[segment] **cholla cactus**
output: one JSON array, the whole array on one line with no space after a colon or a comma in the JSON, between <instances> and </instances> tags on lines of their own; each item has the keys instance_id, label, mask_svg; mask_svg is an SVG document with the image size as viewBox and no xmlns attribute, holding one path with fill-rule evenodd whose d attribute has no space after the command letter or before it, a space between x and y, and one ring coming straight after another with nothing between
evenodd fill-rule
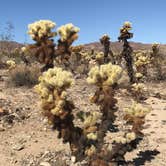
<instances>
[{"instance_id":1,"label":"cholla cactus","mask_svg":"<svg viewBox=\"0 0 166 166\"><path fill-rule=\"evenodd\" d=\"M125 114L124 119L126 120L127 124L131 125L131 127L128 127L128 130L123 132L118 133L114 133L108 132L106 136L106 145L104 149L103 150L103 155L104 153L107 157L107 159L117 161L124 161L125 159L124 157L127 152L130 152L136 148L138 143L139 143L140 139L137 139L143 136L143 134L141 131L145 122L145 116L151 111L147 108L142 106L142 105L135 103L130 107L132 108L125 109Z\"/></svg>"},{"instance_id":2,"label":"cholla cactus","mask_svg":"<svg viewBox=\"0 0 166 166\"><path fill-rule=\"evenodd\" d=\"M21 58L26 65L29 65L30 63L27 58L27 55L31 55L31 52L28 46L25 46L21 48L20 52Z\"/></svg>"},{"instance_id":3,"label":"cholla cactus","mask_svg":"<svg viewBox=\"0 0 166 166\"><path fill-rule=\"evenodd\" d=\"M152 46L152 52L151 56L153 57L157 56L157 55L159 52L159 47L160 47L159 43L153 43Z\"/></svg>"},{"instance_id":4,"label":"cholla cactus","mask_svg":"<svg viewBox=\"0 0 166 166\"><path fill-rule=\"evenodd\" d=\"M135 76L138 80L142 78L143 76L143 74L138 72L134 74L136 75Z\"/></svg>"},{"instance_id":5,"label":"cholla cactus","mask_svg":"<svg viewBox=\"0 0 166 166\"><path fill-rule=\"evenodd\" d=\"M39 82L40 82L35 88L39 95L40 95L42 112L48 119L51 124L59 131L59 137L62 137L64 141L69 141L71 138L71 134L70 130L73 130L74 128L72 120L72 116L71 112L74 107L74 105L71 101L67 100L67 94L66 89L70 87L74 82L73 77L72 79L72 74L66 71L64 71L60 68L52 68L54 69L49 69L48 71L43 73L43 75L39 77Z\"/></svg>"},{"instance_id":6,"label":"cholla cactus","mask_svg":"<svg viewBox=\"0 0 166 166\"><path fill-rule=\"evenodd\" d=\"M96 55L96 59L103 59L104 57L104 53L102 52L97 52Z\"/></svg>"},{"instance_id":7,"label":"cholla cactus","mask_svg":"<svg viewBox=\"0 0 166 166\"><path fill-rule=\"evenodd\" d=\"M127 130L125 130L122 132L110 132L110 131L106 133L105 142L105 143L99 156L100 156L100 159L104 158L105 160L110 161L116 161L118 164L120 160L122 162L126 161L125 160L125 157L124 157L127 152L130 152L136 148L141 139L138 139L143 136L143 133L141 131L145 122L145 116L149 113L150 109L147 108L142 106L142 105L136 103L132 103L134 104L129 108L125 109L125 114L124 119L126 120L127 124L132 125L127 127Z\"/></svg>"},{"instance_id":8,"label":"cholla cactus","mask_svg":"<svg viewBox=\"0 0 166 166\"><path fill-rule=\"evenodd\" d=\"M55 35L56 37L56 32L52 31L56 24L53 22L49 20L40 20L28 25L28 33L31 37L36 43L31 45L29 45L28 44L27 49L23 49L25 53L26 50L32 50L32 53L37 59L40 63L44 63L45 65L42 69L42 71L44 71L48 69L53 67L53 59L55 55L54 54L54 46L55 48L54 40L52 39Z\"/></svg>"},{"instance_id":9,"label":"cholla cactus","mask_svg":"<svg viewBox=\"0 0 166 166\"><path fill-rule=\"evenodd\" d=\"M132 29L131 24L130 22L125 22L123 26L120 30L120 37L119 35L118 40L123 42L123 50L121 54L122 54L122 58L123 56L126 62L126 65L128 73L130 80L131 83L134 83L135 82L134 73L133 66L133 62L132 53L133 51L127 40L133 37L133 33L128 32Z\"/></svg>"},{"instance_id":10,"label":"cholla cactus","mask_svg":"<svg viewBox=\"0 0 166 166\"><path fill-rule=\"evenodd\" d=\"M116 85L121 76L122 72L122 68L117 65L112 65L110 62L109 64L98 66L93 67L88 74L87 82L90 84L93 84L97 86L97 89L94 95L94 96L91 97L91 102L98 104L100 107L101 112L103 112L103 117L107 118L112 119L112 122L115 118L113 108L114 107L116 102L117 102L115 98L114 100L114 85ZM109 110L113 109L112 110L112 111Z\"/></svg>"},{"instance_id":11,"label":"cholla cactus","mask_svg":"<svg viewBox=\"0 0 166 166\"><path fill-rule=\"evenodd\" d=\"M91 59L92 58L90 53L86 51L85 52L84 50L80 52L81 56L81 59L84 63L84 61L89 62Z\"/></svg>"},{"instance_id":12,"label":"cholla cactus","mask_svg":"<svg viewBox=\"0 0 166 166\"><path fill-rule=\"evenodd\" d=\"M60 39L58 41L58 48L59 54L69 53L71 52L70 49L71 44L78 38L78 32L81 30L77 27L75 27L72 23L68 23L70 24L62 25L62 26L58 28L58 34L60 35Z\"/></svg>"},{"instance_id":13,"label":"cholla cactus","mask_svg":"<svg viewBox=\"0 0 166 166\"><path fill-rule=\"evenodd\" d=\"M64 25L59 28L58 27L58 32L53 31L53 28L54 30L56 24L53 22L49 20L40 20L29 25L28 28L28 33L31 37L36 43L31 45L28 45L26 49L25 48L23 52L24 54L26 50L32 50L32 53L37 59L40 63L44 63L46 65L42 68L42 72L54 66L53 61L56 56L61 56L61 61L67 68L69 65L69 59L71 54L71 50L70 47L72 44L78 37L79 28L75 27L72 23ZM57 35L57 32L60 36L60 40L59 38L58 43L57 49L55 49L55 46L53 38Z\"/></svg>"},{"instance_id":14,"label":"cholla cactus","mask_svg":"<svg viewBox=\"0 0 166 166\"><path fill-rule=\"evenodd\" d=\"M60 36L61 43L62 42L68 41L68 43L71 39L72 42L78 38L78 34L77 33L81 30L77 27L75 27L72 23L68 23L70 24L62 25L62 26L58 28L58 33Z\"/></svg>"},{"instance_id":15,"label":"cholla cactus","mask_svg":"<svg viewBox=\"0 0 166 166\"><path fill-rule=\"evenodd\" d=\"M88 83L93 84L94 84L101 87L106 86L112 86L118 82L118 81L121 77L122 71L121 67L117 65L112 65L110 62L109 64L98 66L93 67L88 74L88 78L87 79Z\"/></svg>"},{"instance_id":16,"label":"cholla cactus","mask_svg":"<svg viewBox=\"0 0 166 166\"><path fill-rule=\"evenodd\" d=\"M26 47L22 47L21 50L21 52L25 53L27 50L27 48Z\"/></svg>"},{"instance_id":17,"label":"cholla cactus","mask_svg":"<svg viewBox=\"0 0 166 166\"><path fill-rule=\"evenodd\" d=\"M106 142L107 146L103 150L106 154L109 159L109 160L113 160L118 162L121 161L125 161L125 159L124 157L127 152L131 152L130 151L135 149L136 142L137 138L137 135L133 132L128 131L126 132L125 133L123 132L122 134L118 136L114 136L114 134L110 133L112 132L107 133L107 140Z\"/></svg>"},{"instance_id":18,"label":"cholla cactus","mask_svg":"<svg viewBox=\"0 0 166 166\"><path fill-rule=\"evenodd\" d=\"M142 83L135 83L131 85L131 92L134 98L138 101L141 101L139 100L144 99L144 95L146 91L145 85Z\"/></svg>"},{"instance_id":19,"label":"cholla cactus","mask_svg":"<svg viewBox=\"0 0 166 166\"><path fill-rule=\"evenodd\" d=\"M160 47L159 43L154 43L152 46L152 53L151 51L150 56L152 64L154 67L156 71L157 75L157 79L160 80L163 78L162 69L161 65L164 61L164 60L161 55L159 47Z\"/></svg>"},{"instance_id":20,"label":"cholla cactus","mask_svg":"<svg viewBox=\"0 0 166 166\"><path fill-rule=\"evenodd\" d=\"M148 63L149 65L151 61L150 58L147 53L142 51L143 52L139 52L135 54L135 62L134 62L137 72L142 74L143 76L147 76L147 69Z\"/></svg>"},{"instance_id":21,"label":"cholla cactus","mask_svg":"<svg viewBox=\"0 0 166 166\"><path fill-rule=\"evenodd\" d=\"M134 102L130 108L126 108L125 110L126 114L124 118L127 122L128 123L132 125L132 131L138 135L138 136L142 136L143 135L142 131L141 133L142 127L145 122L145 117L150 111L150 109L142 106L142 105L135 102Z\"/></svg>"},{"instance_id":22,"label":"cholla cactus","mask_svg":"<svg viewBox=\"0 0 166 166\"><path fill-rule=\"evenodd\" d=\"M41 20L37 21L33 23L28 25L28 33L31 37L34 40L38 42L42 42L40 41L45 40L53 37L56 36L56 32L52 32L52 29L55 28L56 24L53 22L49 20Z\"/></svg>"},{"instance_id":23,"label":"cholla cactus","mask_svg":"<svg viewBox=\"0 0 166 166\"><path fill-rule=\"evenodd\" d=\"M95 59L98 65L102 65L104 62L105 57L103 52L97 52L95 56Z\"/></svg>"},{"instance_id":24,"label":"cholla cactus","mask_svg":"<svg viewBox=\"0 0 166 166\"><path fill-rule=\"evenodd\" d=\"M124 22L123 26L120 30L120 35L118 39L119 39L119 41L123 40L121 41L129 39L133 37L133 34L128 31L132 30L132 24L130 22L126 21L127 22Z\"/></svg>"},{"instance_id":25,"label":"cholla cactus","mask_svg":"<svg viewBox=\"0 0 166 166\"><path fill-rule=\"evenodd\" d=\"M150 60L148 56L147 56L143 53L140 53L136 54L136 62L135 63L136 67L137 67L149 64L150 62Z\"/></svg>"},{"instance_id":26,"label":"cholla cactus","mask_svg":"<svg viewBox=\"0 0 166 166\"><path fill-rule=\"evenodd\" d=\"M70 48L72 52L76 53L80 53L82 50L84 46L82 45L78 45L76 46L71 46Z\"/></svg>"},{"instance_id":27,"label":"cholla cactus","mask_svg":"<svg viewBox=\"0 0 166 166\"><path fill-rule=\"evenodd\" d=\"M89 157L94 155L95 153L96 155L97 150L95 146L93 145L92 145L88 148L86 148L85 153L88 157L89 155Z\"/></svg>"},{"instance_id":28,"label":"cholla cactus","mask_svg":"<svg viewBox=\"0 0 166 166\"><path fill-rule=\"evenodd\" d=\"M64 65L65 69L69 67L70 63L69 61L71 54L71 46L74 41L78 38L78 32L81 30L77 27L75 27L72 23L68 23L70 24L63 25L60 27L59 27L57 31L60 36L60 40L59 38L56 52L57 57L59 54L61 58L61 61Z\"/></svg>"},{"instance_id":29,"label":"cholla cactus","mask_svg":"<svg viewBox=\"0 0 166 166\"><path fill-rule=\"evenodd\" d=\"M41 101L41 106L43 115L47 117L50 124L52 124L54 129L57 129L59 132L58 137L63 139L63 142L69 142L71 150L73 155L77 157L77 159L85 155L90 155L94 153L90 153L91 149L93 151L97 140L97 124L100 119L100 113L94 112L91 114L83 117L83 129L80 128L75 126L73 122L74 118L72 111L74 109L74 105L72 101L68 99L66 90L72 85L73 85L74 81L70 72L65 71L60 68L54 68L52 69L47 70L49 71L43 73L43 75L39 77L39 83L35 88L39 95L40 95ZM91 141L91 144L89 144L89 141ZM91 148L93 147L93 150Z\"/></svg>"},{"instance_id":30,"label":"cholla cactus","mask_svg":"<svg viewBox=\"0 0 166 166\"><path fill-rule=\"evenodd\" d=\"M71 73L64 70L60 68L56 68L50 69L42 75L39 79L39 84L35 88L39 94L41 99L41 106L43 115L45 115L53 126L53 128L59 131L58 137L63 139L63 143L68 142L70 146L72 154L77 161L84 160L86 156L91 165L92 165L98 161L101 163L105 163L115 161L124 160L124 156L126 152L130 151L135 148L137 138L142 134L141 132L142 126L144 123L145 115L150 111L147 109L142 107L137 104L126 110L126 114L124 118L127 122L132 125L132 129L128 129L128 131L124 132L122 136L112 137L109 144L109 148L106 148L106 144L104 142L104 138L108 130L110 130L112 125L115 118L114 114L115 108L116 99L114 99L114 85L120 77L122 70L119 66L110 64L106 64L97 67L97 77L96 76L96 70L90 74L88 80L91 84L95 84L98 88L93 98L93 102L100 106L100 112L96 111L88 112L80 112L77 114L82 121L82 128L74 125L74 116L71 111L74 109L74 105L72 101L68 99L67 89L74 84L74 81ZM101 76L99 80L95 79ZM111 81L106 81L108 79L113 80Z\"/></svg>"},{"instance_id":31,"label":"cholla cactus","mask_svg":"<svg viewBox=\"0 0 166 166\"><path fill-rule=\"evenodd\" d=\"M15 68L16 66L16 65L15 61L11 60L7 60L9 61L6 61L6 63L8 67L9 70L11 70Z\"/></svg>"},{"instance_id":32,"label":"cholla cactus","mask_svg":"<svg viewBox=\"0 0 166 166\"><path fill-rule=\"evenodd\" d=\"M105 34L100 38L100 42L104 47L104 63L108 63L110 61L109 57L109 53L110 55L112 60L113 56L113 53L110 48L110 37L106 34Z\"/></svg>"},{"instance_id":33,"label":"cholla cactus","mask_svg":"<svg viewBox=\"0 0 166 166\"><path fill-rule=\"evenodd\" d=\"M93 141L97 140L98 134L97 136L97 131L98 127L97 129L96 124L100 121L101 117L101 114L98 112L93 112L89 115L84 117L83 125L84 127L84 133L87 137L89 140L95 140Z\"/></svg>"}]
</instances>

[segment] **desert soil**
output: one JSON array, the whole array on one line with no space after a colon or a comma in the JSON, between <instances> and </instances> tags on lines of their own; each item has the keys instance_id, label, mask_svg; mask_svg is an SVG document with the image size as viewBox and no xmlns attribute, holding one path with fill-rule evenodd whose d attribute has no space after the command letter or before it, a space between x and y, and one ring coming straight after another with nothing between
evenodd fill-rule
<instances>
[{"instance_id":1,"label":"desert soil","mask_svg":"<svg viewBox=\"0 0 166 166\"><path fill-rule=\"evenodd\" d=\"M8 77L7 71L3 70L0 70L0 75L2 76L0 79L0 166L41 166L39 165L48 166L62 166L64 161L70 160L70 152L68 144L63 144L62 141L57 138L57 132L52 130L47 124L47 120L42 117L38 103L39 99L33 88L19 87L10 87L5 84ZM140 143L137 149L130 153L126 154L126 159L133 162L136 166L142 165L149 166L166 166L166 82L147 82L146 86L149 92L148 97L143 104L153 108L146 118L145 129L144 128L145 137ZM84 111L90 111L98 108L94 105L90 104L88 100L91 92L93 94L94 88L89 86L84 78L78 78L74 87L69 90L72 98L76 106L76 112L78 108ZM118 100L117 106L119 107L119 111L123 111L123 109L130 106L133 98L130 96L125 88L122 88L117 91L116 96Z\"/></svg>"}]
</instances>

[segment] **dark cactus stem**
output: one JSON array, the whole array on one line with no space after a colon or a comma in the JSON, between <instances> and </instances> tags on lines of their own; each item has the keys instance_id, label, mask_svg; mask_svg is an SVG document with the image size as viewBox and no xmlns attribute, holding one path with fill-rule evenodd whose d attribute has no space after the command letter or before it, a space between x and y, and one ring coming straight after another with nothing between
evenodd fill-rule
<instances>
[{"instance_id":1,"label":"dark cactus stem","mask_svg":"<svg viewBox=\"0 0 166 166\"><path fill-rule=\"evenodd\" d=\"M23 52L21 55L22 62L23 61L26 65L26 66L30 65L30 63L25 56Z\"/></svg>"},{"instance_id":2,"label":"dark cactus stem","mask_svg":"<svg viewBox=\"0 0 166 166\"><path fill-rule=\"evenodd\" d=\"M120 30L120 37L119 35L118 39L120 43L122 40L123 44L123 50L121 54L122 54L122 58L123 56L126 62L126 65L128 73L128 75L130 79L130 83L134 83L135 81L133 66L133 62L132 53L133 51L127 40L132 38L133 37L133 33L128 32L132 29L131 24L130 22L125 22L123 26Z\"/></svg>"},{"instance_id":3,"label":"dark cactus stem","mask_svg":"<svg viewBox=\"0 0 166 166\"><path fill-rule=\"evenodd\" d=\"M41 72L44 72L51 68L54 68L54 64L52 63L48 64L46 64L42 69L41 67Z\"/></svg>"},{"instance_id":4,"label":"dark cactus stem","mask_svg":"<svg viewBox=\"0 0 166 166\"><path fill-rule=\"evenodd\" d=\"M134 83L135 81L134 76L133 63L132 52L133 52L132 48L129 44L126 38L125 40L124 38L123 43L124 41L122 55L124 58L126 62L127 72L128 70L128 75L130 79L130 83Z\"/></svg>"},{"instance_id":5,"label":"dark cactus stem","mask_svg":"<svg viewBox=\"0 0 166 166\"><path fill-rule=\"evenodd\" d=\"M106 35L105 35L100 39L100 43L104 46L104 63L108 63L110 61L109 56L110 53L111 58L113 57L113 53L110 47L110 37ZM112 61L111 59L112 62L113 63L115 62Z\"/></svg>"},{"instance_id":6,"label":"dark cactus stem","mask_svg":"<svg viewBox=\"0 0 166 166\"><path fill-rule=\"evenodd\" d=\"M106 42L105 40L104 47L104 63L108 63L109 62L108 57L110 46L110 41L108 39Z\"/></svg>"}]
</instances>

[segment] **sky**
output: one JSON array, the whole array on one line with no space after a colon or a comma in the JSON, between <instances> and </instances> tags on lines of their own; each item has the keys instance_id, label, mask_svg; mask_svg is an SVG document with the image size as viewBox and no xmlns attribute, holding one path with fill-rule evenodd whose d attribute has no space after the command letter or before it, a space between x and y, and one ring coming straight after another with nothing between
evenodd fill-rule
<instances>
[{"instance_id":1,"label":"sky","mask_svg":"<svg viewBox=\"0 0 166 166\"><path fill-rule=\"evenodd\" d=\"M166 0L5 0L1 0L0 5L0 32L4 27L5 23L9 21L14 25L14 36L13 40L22 43L31 43L33 42L30 38L27 33L28 28L28 24L32 23L39 20L44 19L51 20L57 24L56 28L67 23L72 23L76 26L80 28L79 37L75 44L82 44L94 42L98 41L103 34L107 34L111 37L111 41L116 41L119 34L119 29L125 21L130 21L133 27L132 32L135 34L131 41L146 43L151 43L156 42L164 44L166 43ZM56 36L55 41L59 38Z\"/></svg>"}]
</instances>

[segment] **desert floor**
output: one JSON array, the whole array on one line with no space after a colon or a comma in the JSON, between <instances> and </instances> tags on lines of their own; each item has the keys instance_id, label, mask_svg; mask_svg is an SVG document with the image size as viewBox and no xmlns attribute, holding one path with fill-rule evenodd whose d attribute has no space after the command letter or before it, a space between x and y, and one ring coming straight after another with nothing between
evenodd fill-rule
<instances>
[{"instance_id":1,"label":"desert floor","mask_svg":"<svg viewBox=\"0 0 166 166\"><path fill-rule=\"evenodd\" d=\"M68 160L70 156L69 144L63 144L62 141L57 138L57 132L51 130L46 121L40 113L39 105L38 103L39 99L33 88L19 87L10 87L6 85L6 81L8 78L7 70L0 70L0 75L2 75L0 82L0 166L41 166L39 165L48 166L59 166L63 165L63 161ZM166 166L166 82L151 82L145 83L149 93L147 99L142 103L152 108L152 111L147 115L144 132L145 133L145 137L140 143L137 149L130 153L126 154L126 159L133 162L133 165L140 166L138 165L153 166ZM89 94L94 92L94 88L89 86L84 78L76 78L76 84L73 88L69 89L71 96L76 106L76 111L79 109L86 111L97 109L96 106L89 103ZM118 114L120 115L123 109L131 105L132 98L125 88L121 87L115 95L118 100L117 106L120 108ZM116 122L121 124L121 121Z\"/></svg>"}]
</instances>

